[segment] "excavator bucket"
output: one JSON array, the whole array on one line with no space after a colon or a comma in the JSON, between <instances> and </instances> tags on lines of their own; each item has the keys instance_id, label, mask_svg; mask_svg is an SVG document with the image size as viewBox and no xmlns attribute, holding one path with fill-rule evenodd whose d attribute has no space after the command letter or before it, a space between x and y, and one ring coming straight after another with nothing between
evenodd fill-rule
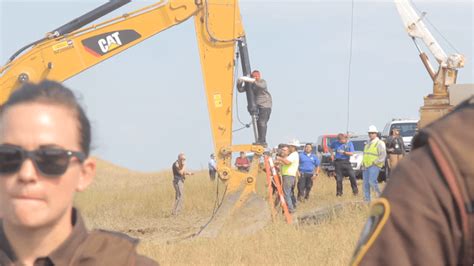
<instances>
[{"instance_id":1,"label":"excavator bucket","mask_svg":"<svg viewBox=\"0 0 474 266\"><path fill-rule=\"evenodd\" d=\"M256 177L259 171L260 156L254 156L251 163L250 171L247 173L231 170L231 174L227 180L223 179L226 187L222 200L209 222L204 226L199 234L202 237L216 237L220 235L241 235L252 234L266 226L271 220L271 215L269 206L264 197L256 193Z\"/></svg>"}]
</instances>

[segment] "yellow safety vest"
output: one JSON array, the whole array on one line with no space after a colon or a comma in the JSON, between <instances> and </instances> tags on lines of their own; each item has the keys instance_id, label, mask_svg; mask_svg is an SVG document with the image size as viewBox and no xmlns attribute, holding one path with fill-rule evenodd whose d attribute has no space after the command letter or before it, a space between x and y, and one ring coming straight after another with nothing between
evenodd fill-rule
<instances>
[{"instance_id":1,"label":"yellow safety vest","mask_svg":"<svg viewBox=\"0 0 474 266\"><path fill-rule=\"evenodd\" d=\"M366 144L364 148L364 151L363 164L365 167L369 167L374 164L375 161L378 159L378 152L377 147L380 140L377 141L371 144ZM384 164L385 163L381 162L374 165L379 166L377 167L382 168Z\"/></svg>"}]
</instances>

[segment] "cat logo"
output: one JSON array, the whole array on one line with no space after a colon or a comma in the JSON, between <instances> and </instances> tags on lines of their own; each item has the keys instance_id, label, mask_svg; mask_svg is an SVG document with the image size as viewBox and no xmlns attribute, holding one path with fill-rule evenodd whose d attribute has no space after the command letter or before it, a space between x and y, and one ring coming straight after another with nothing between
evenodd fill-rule
<instances>
[{"instance_id":1,"label":"cat logo","mask_svg":"<svg viewBox=\"0 0 474 266\"><path fill-rule=\"evenodd\" d=\"M134 30L122 30L118 31L105 33L98 35L82 40L85 50L97 57L102 56L116 49L132 42L140 38L142 36Z\"/></svg>"},{"instance_id":2,"label":"cat logo","mask_svg":"<svg viewBox=\"0 0 474 266\"><path fill-rule=\"evenodd\" d=\"M107 36L104 38L98 40L98 44L100 48L103 53L107 53L109 50L111 51L119 46L123 45L119 37L119 32L116 32L112 34Z\"/></svg>"}]
</instances>

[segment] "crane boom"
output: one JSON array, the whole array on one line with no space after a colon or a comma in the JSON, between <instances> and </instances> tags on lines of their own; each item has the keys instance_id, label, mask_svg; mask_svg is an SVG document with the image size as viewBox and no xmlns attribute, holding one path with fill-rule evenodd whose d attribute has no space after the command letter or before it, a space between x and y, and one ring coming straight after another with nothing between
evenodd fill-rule
<instances>
[{"instance_id":1,"label":"crane boom","mask_svg":"<svg viewBox=\"0 0 474 266\"><path fill-rule=\"evenodd\" d=\"M453 107L450 103L449 93L448 89L450 85L455 85L457 79L458 69L464 67L464 56L456 53L448 55L446 53L430 32L423 21L423 17L427 14L423 12L421 16L417 13L408 0L394 0L395 4L404 26L408 34L414 42L420 54L420 57L433 82L433 93L424 98L424 105L420 110L420 118L419 127L423 127L433 121L449 112ZM435 58L438 64L437 71L431 64L428 57L417 43L417 39L421 40Z\"/></svg>"},{"instance_id":2,"label":"crane boom","mask_svg":"<svg viewBox=\"0 0 474 266\"><path fill-rule=\"evenodd\" d=\"M428 48L433 55L440 64L447 64L448 57L445 52L427 28L423 21L424 13L420 17L417 13L407 0L396 0L395 3L398 11L406 30L410 37L415 38L421 39Z\"/></svg>"}]
</instances>

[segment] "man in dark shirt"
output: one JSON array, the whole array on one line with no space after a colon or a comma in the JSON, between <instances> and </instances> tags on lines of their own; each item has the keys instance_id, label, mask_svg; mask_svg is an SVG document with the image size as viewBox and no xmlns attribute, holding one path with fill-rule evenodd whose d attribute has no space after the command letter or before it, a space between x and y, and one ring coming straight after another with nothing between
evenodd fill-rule
<instances>
[{"instance_id":1,"label":"man in dark shirt","mask_svg":"<svg viewBox=\"0 0 474 266\"><path fill-rule=\"evenodd\" d=\"M398 128L393 128L391 134L387 139L386 144L388 158L388 162L389 172L394 169L399 162L405 155L406 152L403 139L400 135L399 130Z\"/></svg>"},{"instance_id":2,"label":"man in dark shirt","mask_svg":"<svg viewBox=\"0 0 474 266\"><path fill-rule=\"evenodd\" d=\"M180 153L178 156L178 160L175 161L172 166L173 178L173 186L176 192L175 197L175 202L173 208L172 215L178 215L181 211L183 207L184 197L184 183L186 175L193 175L193 173L185 171L185 163L186 159L184 153Z\"/></svg>"},{"instance_id":3,"label":"man in dark shirt","mask_svg":"<svg viewBox=\"0 0 474 266\"><path fill-rule=\"evenodd\" d=\"M336 184L336 196L342 196L343 192L343 177L348 175L351 185L354 196L358 194L358 189L357 185L354 171L350 163L350 157L354 151L354 147L352 142L348 141L347 135L340 133L337 141L333 141L329 147L328 147L331 154L331 159L335 162Z\"/></svg>"},{"instance_id":4,"label":"man in dark shirt","mask_svg":"<svg viewBox=\"0 0 474 266\"><path fill-rule=\"evenodd\" d=\"M243 77L239 78L239 82L238 86L241 87L244 85L244 82L248 82L253 84L253 88L255 95L256 104L258 108L257 131L258 129L258 143L266 147L267 145L266 139L267 129L267 124L269 120L271 112L272 106L272 99L271 95L268 90L267 84L265 80L261 78L261 74L259 70L255 70L251 73L251 77Z\"/></svg>"}]
</instances>

